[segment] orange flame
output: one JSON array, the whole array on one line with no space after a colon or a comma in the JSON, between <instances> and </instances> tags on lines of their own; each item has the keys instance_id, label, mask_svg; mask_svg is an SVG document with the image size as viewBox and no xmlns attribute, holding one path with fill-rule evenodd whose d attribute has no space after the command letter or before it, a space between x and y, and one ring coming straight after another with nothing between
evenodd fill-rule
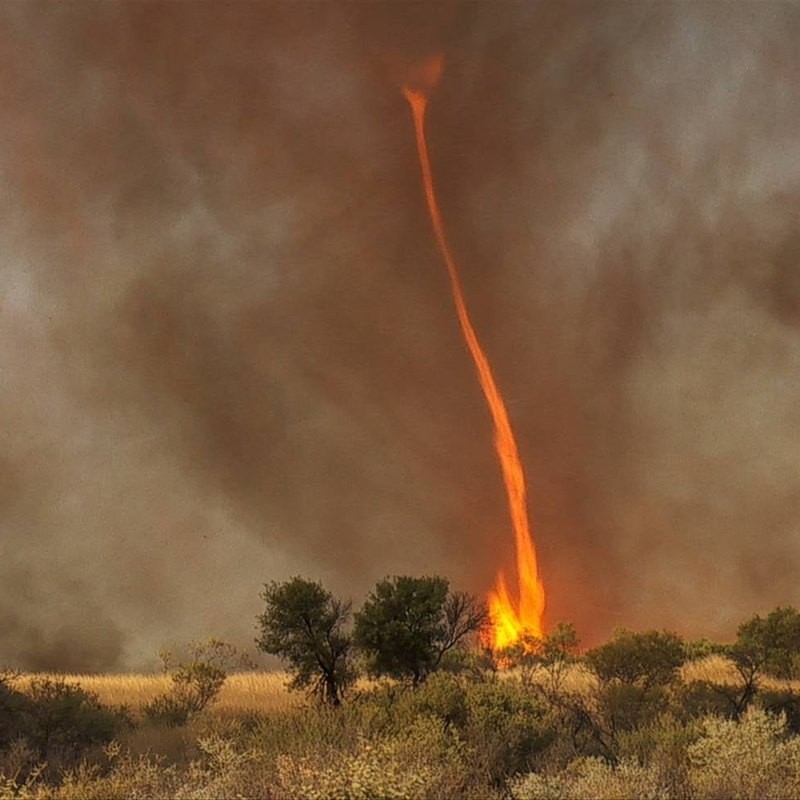
<instances>
[{"instance_id":1,"label":"orange flame","mask_svg":"<svg viewBox=\"0 0 800 800\"><path fill-rule=\"evenodd\" d=\"M424 129L427 96L418 84L403 86L403 92L410 105L414 123L423 186L437 244L448 271L455 305L462 333L471 356L494 424L494 442L506 490L517 555L518 603L514 602L509 592L503 570L499 572L494 590L489 593L489 606L493 621L492 645L497 650L517 642L524 633L538 637L542 635L545 594L538 572L538 564L528 518L524 473L517 446L504 401L496 384L487 358L478 340L467 310L455 260L447 240L435 193ZM435 68L422 71L437 76L442 64L440 56L427 61ZM430 87L436 80L423 81Z\"/></svg>"}]
</instances>

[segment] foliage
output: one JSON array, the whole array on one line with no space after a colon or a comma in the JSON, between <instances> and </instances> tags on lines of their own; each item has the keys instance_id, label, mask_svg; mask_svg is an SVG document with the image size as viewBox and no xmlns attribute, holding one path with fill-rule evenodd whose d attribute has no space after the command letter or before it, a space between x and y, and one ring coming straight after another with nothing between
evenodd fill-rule
<instances>
[{"instance_id":1,"label":"foliage","mask_svg":"<svg viewBox=\"0 0 800 800\"><path fill-rule=\"evenodd\" d=\"M28 698L14 686L19 677L18 673L8 670L1 670L0 675L0 749L7 747L13 742L23 736L28 722L28 715L30 704Z\"/></svg>"},{"instance_id":2,"label":"foliage","mask_svg":"<svg viewBox=\"0 0 800 800\"><path fill-rule=\"evenodd\" d=\"M258 647L265 652L281 657L287 661L292 675L291 688L307 690L329 704L338 706L344 693L356 678L351 656L351 636L344 630L350 615L350 604L336 598L319 584L297 577L283 583L273 582L265 586L262 596L267 608L258 618L262 634L257 640Z\"/></svg>"},{"instance_id":3,"label":"foliage","mask_svg":"<svg viewBox=\"0 0 800 800\"><path fill-rule=\"evenodd\" d=\"M776 715L783 714L786 721L787 730L795 734L800 733L800 694L789 687L784 689L764 689L759 692L759 705L765 710Z\"/></svg>"},{"instance_id":4,"label":"foliage","mask_svg":"<svg viewBox=\"0 0 800 800\"><path fill-rule=\"evenodd\" d=\"M716 689L727 702L733 715L738 717L748 708L758 693L764 676L769 675L789 680L800 674L800 612L790 607L778 607L763 618L757 615L740 625L735 643L725 648L725 652L735 668L740 681L734 684L726 682L717 685Z\"/></svg>"},{"instance_id":5,"label":"foliage","mask_svg":"<svg viewBox=\"0 0 800 800\"><path fill-rule=\"evenodd\" d=\"M540 701L518 682L511 679L478 682L470 686L467 695L468 718L465 727L465 739L474 746L476 766L496 786L517 773L530 768L536 758L548 748L555 736L556 719L542 706Z\"/></svg>"},{"instance_id":6,"label":"foliage","mask_svg":"<svg viewBox=\"0 0 800 800\"><path fill-rule=\"evenodd\" d=\"M757 615L739 626L736 644L728 652L735 663L743 662L753 664L766 673L783 679L792 679L800 676L800 612L791 607L777 607L764 618Z\"/></svg>"},{"instance_id":7,"label":"foliage","mask_svg":"<svg viewBox=\"0 0 800 800\"><path fill-rule=\"evenodd\" d=\"M737 644L748 644L756 654L757 693L739 715L722 690L736 679L732 664L718 657L678 672L679 657L670 634L615 636L613 648L593 650L591 674L576 655L577 637L570 625L557 626L548 636L527 640L514 654L515 670L498 670L485 661L485 654L452 647L420 682L388 680L366 684L338 709L324 703L294 707L257 700L246 716L218 711L194 716L181 731L145 726L126 732L123 713L101 707L96 697L75 685L43 677L23 678L10 673L0 676L0 800L72 800L241 797L332 798L533 798L777 798L800 799L800 699L791 686L766 679L769 649L788 651L790 645L763 621L742 627ZM183 660L166 653L163 660L171 675L199 675L196 699L212 698L217 685L214 670L191 671L192 659L226 672L234 652L220 643ZM633 654L632 664L623 664L619 653ZM180 677L177 686L193 685L187 677ZM682 683L679 675L704 678ZM34 767L46 756L49 766Z\"/></svg>"},{"instance_id":8,"label":"foliage","mask_svg":"<svg viewBox=\"0 0 800 800\"><path fill-rule=\"evenodd\" d=\"M610 641L589 651L586 655L586 661L594 670L602 682L615 681L626 684L635 684L644 689L672 684L678 677L678 671L686 659L683 641L676 635L669 632L651 631L640 633L619 629Z\"/></svg>"},{"instance_id":9,"label":"foliage","mask_svg":"<svg viewBox=\"0 0 800 800\"><path fill-rule=\"evenodd\" d=\"M23 690L18 684L18 675L8 672L0 674L0 771L16 781L25 781L39 775L51 778L62 770L76 764L90 749L107 743L134 724L127 709L104 707L95 695L70 682L41 676L31 678Z\"/></svg>"},{"instance_id":10,"label":"foliage","mask_svg":"<svg viewBox=\"0 0 800 800\"><path fill-rule=\"evenodd\" d=\"M705 638L685 642L684 648L687 661L697 661L712 656L725 654L726 650L725 646Z\"/></svg>"},{"instance_id":11,"label":"foliage","mask_svg":"<svg viewBox=\"0 0 800 800\"><path fill-rule=\"evenodd\" d=\"M634 683L612 681L601 685L597 690L598 710L608 734L614 739L621 733L635 730L651 722L668 709L671 697L664 686L644 686Z\"/></svg>"},{"instance_id":12,"label":"foliage","mask_svg":"<svg viewBox=\"0 0 800 800\"><path fill-rule=\"evenodd\" d=\"M540 800L606 798L650 798L689 797L695 800L713 800L717 798L783 800L800 799L800 738L787 736L785 718L752 706L739 721L706 716L696 729L683 727L672 718L664 718L647 731L652 744L643 750L626 754L615 765L603 759L582 757L572 761L566 768L551 773L523 775L510 783L511 795L518 800Z\"/></svg>"},{"instance_id":13,"label":"foliage","mask_svg":"<svg viewBox=\"0 0 800 800\"><path fill-rule=\"evenodd\" d=\"M396 576L379 582L355 617L355 641L367 658L370 674L409 681L416 686L440 666L445 655L465 642L470 635L480 633L488 623L488 611L484 603L468 593L450 591L448 582L440 577L420 577Z\"/></svg>"},{"instance_id":14,"label":"foliage","mask_svg":"<svg viewBox=\"0 0 800 800\"><path fill-rule=\"evenodd\" d=\"M598 757L583 757L572 762L565 770L554 776L548 776L530 773L513 781L510 788L513 800L619 800L623 798L636 798L640 800L667 800L668 795L659 784L658 773L653 767L641 765L633 759L625 759L615 766Z\"/></svg>"},{"instance_id":15,"label":"foliage","mask_svg":"<svg viewBox=\"0 0 800 800\"><path fill-rule=\"evenodd\" d=\"M204 710L217 696L225 683L229 671L237 667L250 665L249 660L232 645L213 638L205 642L189 644L188 655L182 658L167 650L160 653L164 670L171 677L173 685L169 691L143 706L143 713L149 720L173 727L178 727L186 724L190 718Z\"/></svg>"},{"instance_id":16,"label":"foliage","mask_svg":"<svg viewBox=\"0 0 800 800\"><path fill-rule=\"evenodd\" d=\"M782 800L800 797L800 738L786 738L786 724L783 715L776 716L752 706L742 717L740 722L709 716L703 722L703 735L688 750L691 767L689 777L693 797L699 800L723 797L735 800L742 798L762 798L766 800Z\"/></svg>"},{"instance_id":17,"label":"foliage","mask_svg":"<svg viewBox=\"0 0 800 800\"><path fill-rule=\"evenodd\" d=\"M74 684L48 678L33 678L26 692L29 700L27 712L28 719L24 739L44 758L55 749L62 751L77 752L90 745L108 742L125 726L131 723L127 710L103 707L96 697Z\"/></svg>"},{"instance_id":18,"label":"foliage","mask_svg":"<svg viewBox=\"0 0 800 800\"><path fill-rule=\"evenodd\" d=\"M682 717L686 719L693 719L702 717L712 714L727 717L733 715L733 709L727 693L737 691L735 687L731 687L722 682L713 683L709 681L697 680L677 687L675 694L675 699L678 710Z\"/></svg>"},{"instance_id":19,"label":"foliage","mask_svg":"<svg viewBox=\"0 0 800 800\"><path fill-rule=\"evenodd\" d=\"M314 756L283 756L278 759L278 792L280 796L300 800L368 800L379 797L388 800L410 800L452 796L458 782L454 777L464 772L464 746L457 735L438 720L421 717L408 728L373 742L361 740L353 751L321 753Z\"/></svg>"},{"instance_id":20,"label":"foliage","mask_svg":"<svg viewBox=\"0 0 800 800\"><path fill-rule=\"evenodd\" d=\"M574 625L570 623L559 622L552 632L541 637L523 636L519 642L500 651L496 656L499 664L508 667L515 667L519 669L522 682L527 686L553 695L561 692L564 682L572 667L578 661L577 652L579 641Z\"/></svg>"}]
</instances>

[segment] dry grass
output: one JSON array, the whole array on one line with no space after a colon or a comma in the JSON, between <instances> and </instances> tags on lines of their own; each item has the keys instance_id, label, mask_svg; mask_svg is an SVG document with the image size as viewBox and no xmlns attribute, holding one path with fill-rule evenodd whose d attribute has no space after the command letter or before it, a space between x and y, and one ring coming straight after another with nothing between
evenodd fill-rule
<instances>
[{"instance_id":1,"label":"dry grass","mask_svg":"<svg viewBox=\"0 0 800 800\"><path fill-rule=\"evenodd\" d=\"M302 693L289 692L286 686L288 675L284 672L243 672L229 675L213 707L216 712L228 715L237 715L258 712L284 711L302 704L304 698ZM135 710L171 688L170 677L161 673L147 674L73 674L69 675L47 674L38 677L57 678L79 684L86 690L96 694L102 703L110 705L125 705ZM721 656L711 656L687 663L681 670L681 677L686 682L699 680L717 683L737 683L739 678L731 662ZM581 665L573 665L567 672L563 686L567 691L588 692L596 686L596 679L587 668ZM24 688L33 675L24 675L20 680L20 687ZM536 676L535 681L548 680L543 672ZM764 685L786 685L766 679ZM371 683L363 679L358 685L363 689ZM509 677L517 672L508 671Z\"/></svg>"},{"instance_id":2,"label":"dry grass","mask_svg":"<svg viewBox=\"0 0 800 800\"><path fill-rule=\"evenodd\" d=\"M287 675L283 672L246 672L229 675L213 707L216 712L233 715L256 712L282 711L297 706L303 699L301 694L289 692L286 687ZM170 689L172 684L170 677L163 674L73 674L67 675L49 674L35 676L63 680L81 685L84 689L97 695L102 703L110 705L126 705L135 710ZM20 688L24 689L34 675L25 675L20 678Z\"/></svg>"},{"instance_id":3,"label":"dry grass","mask_svg":"<svg viewBox=\"0 0 800 800\"><path fill-rule=\"evenodd\" d=\"M727 684L732 685L739 684L742 680L735 667L731 661L723 656L713 655L685 664L681 671L682 680L687 683L694 681L705 681L718 684ZM795 691L800 690L800 681L794 680L790 681L761 675L758 685L771 689L791 689Z\"/></svg>"},{"instance_id":4,"label":"dry grass","mask_svg":"<svg viewBox=\"0 0 800 800\"><path fill-rule=\"evenodd\" d=\"M739 682L740 678L732 662L723 656L719 655L712 655L704 658L692 661L684 665L681 671L681 676L684 682L703 681L720 684L734 684Z\"/></svg>"}]
</instances>

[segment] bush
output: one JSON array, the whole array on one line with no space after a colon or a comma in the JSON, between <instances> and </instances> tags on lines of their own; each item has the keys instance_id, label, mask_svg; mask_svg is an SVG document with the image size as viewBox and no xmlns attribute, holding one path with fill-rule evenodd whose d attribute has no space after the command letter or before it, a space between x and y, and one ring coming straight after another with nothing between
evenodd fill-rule
<instances>
[{"instance_id":1,"label":"bush","mask_svg":"<svg viewBox=\"0 0 800 800\"><path fill-rule=\"evenodd\" d=\"M28 723L29 699L15 687L15 681L19 676L11 671L0 671L0 750L7 748L15 741L23 737Z\"/></svg>"},{"instance_id":2,"label":"bush","mask_svg":"<svg viewBox=\"0 0 800 800\"><path fill-rule=\"evenodd\" d=\"M126 708L114 708L103 706L95 695L84 690L78 685L59 679L36 677L31 680L25 691L14 688L12 676L6 675L0 682L0 766L5 776L24 782L31 774L40 773L47 779L56 777L64 769L73 766L103 745L111 742L123 730L133 726L132 717Z\"/></svg>"},{"instance_id":3,"label":"bush","mask_svg":"<svg viewBox=\"0 0 800 800\"><path fill-rule=\"evenodd\" d=\"M463 729L465 741L474 749L478 768L495 784L501 783L516 773L529 770L537 757L546 750L555 738L555 720L543 707L538 699L512 678L471 684L468 688L466 699L468 711L467 721Z\"/></svg>"},{"instance_id":4,"label":"bush","mask_svg":"<svg viewBox=\"0 0 800 800\"><path fill-rule=\"evenodd\" d=\"M426 718L453 731L463 743L467 760L465 780L474 785L499 787L514 773L530 769L555 738L556 718L548 713L537 696L529 691L513 678L472 681L444 673L434 673L419 687L387 684L362 694L349 710L356 715L362 731L367 735L387 736L398 730L407 730Z\"/></svg>"},{"instance_id":5,"label":"bush","mask_svg":"<svg viewBox=\"0 0 800 800\"><path fill-rule=\"evenodd\" d=\"M657 772L654 768L641 765L633 759L625 759L615 766L597 757L585 757L573 761L568 768L552 776L548 776L532 773L516 779L510 785L511 796L516 800L620 800L624 798L636 798L640 800L668 800L666 790L660 785Z\"/></svg>"},{"instance_id":6,"label":"bush","mask_svg":"<svg viewBox=\"0 0 800 800\"><path fill-rule=\"evenodd\" d=\"M123 708L114 709L101 705L96 695L85 691L79 686L59 679L33 678L26 693L29 699L27 713L28 719L25 731L25 739L44 759L53 751L76 754L89 746L108 743L124 728L132 724L129 712Z\"/></svg>"},{"instance_id":7,"label":"bush","mask_svg":"<svg viewBox=\"0 0 800 800\"><path fill-rule=\"evenodd\" d=\"M776 716L756 707L750 707L739 722L712 717L706 717L702 724L702 737L688 748L692 796L700 800L724 797L733 800L748 798L761 798L765 800L787 800L800 797L800 739L786 736L786 721L783 715Z\"/></svg>"},{"instance_id":8,"label":"bush","mask_svg":"<svg viewBox=\"0 0 800 800\"><path fill-rule=\"evenodd\" d=\"M204 710L216 697L224 685L229 670L239 666L250 666L250 661L233 646L216 639L211 639L206 642L189 644L189 658L179 659L171 651L162 651L161 657L165 672L170 674L173 684L169 692L142 706L142 713L151 721L171 727L185 726L189 719Z\"/></svg>"},{"instance_id":9,"label":"bush","mask_svg":"<svg viewBox=\"0 0 800 800\"><path fill-rule=\"evenodd\" d=\"M644 687L637 684L612 682L599 687L597 692L598 710L607 730L615 737L620 733L634 730L652 722L668 709L670 702L669 692L663 686L654 686Z\"/></svg>"},{"instance_id":10,"label":"bush","mask_svg":"<svg viewBox=\"0 0 800 800\"><path fill-rule=\"evenodd\" d=\"M700 737L700 726L693 721L686 723L669 713L665 713L649 724L620 735L617 744L617 754L620 762L633 760L637 763L651 767L657 776L659 784L671 798L689 798L688 782L689 762L688 747Z\"/></svg>"},{"instance_id":11,"label":"bush","mask_svg":"<svg viewBox=\"0 0 800 800\"><path fill-rule=\"evenodd\" d=\"M715 715L728 718L735 716L735 704L730 698L737 693L737 688L714 683L707 681L693 681L677 688L675 694L676 706L683 719L695 719L710 715Z\"/></svg>"},{"instance_id":12,"label":"bush","mask_svg":"<svg viewBox=\"0 0 800 800\"><path fill-rule=\"evenodd\" d=\"M410 698L415 712L435 717L444 723L463 729L469 718L468 693L465 684L454 677L445 673L435 673L419 689L416 693L411 693Z\"/></svg>"},{"instance_id":13,"label":"bush","mask_svg":"<svg viewBox=\"0 0 800 800\"><path fill-rule=\"evenodd\" d=\"M800 694L790 689L772 689L761 691L759 695L760 706L766 711L773 714L783 714L786 720L787 730L794 734L800 734Z\"/></svg>"},{"instance_id":14,"label":"bush","mask_svg":"<svg viewBox=\"0 0 800 800\"><path fill-rule=\"evenodd\" d=\"M332 751L303 756L279 756L277 794L283 798L302 800L369 800L373 798L408 800L432 798L448 798L461 793L464 770L465 748L458 736L440 721L422 717L405 730L372 743L362 739L353 752Z\"/></svg>"}]
</instances>

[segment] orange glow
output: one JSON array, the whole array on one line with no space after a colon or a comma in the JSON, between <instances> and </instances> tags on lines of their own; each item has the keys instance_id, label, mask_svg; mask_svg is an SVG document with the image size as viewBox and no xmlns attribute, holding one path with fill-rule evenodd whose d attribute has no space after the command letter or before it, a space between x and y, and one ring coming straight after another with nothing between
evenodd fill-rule
<instances>
[{"instance_id":1,"label":"orange glow","mask_svg":"<svg viewBox=\"0 0 800 800\"><path fill-rule=\"evenodd\" d=\"M545 591L539 576L537 558L529 524L524 473L517 446L504 401L496 384L487 358L480 344L468 314L455 260L446 237L443 222L436 198L424 129L427 95L419 88L407 84L402 90L410 106L414 122L423 186L437 244L447 268L458 318L464 339L473 361L494 424L494 442L506 490L516 549L517 562L518 596L516 603L509 592L503 570L499 572L494 590L489 593L488 601L493 620L493 648L499 649L515 643L524 633L539 637L543 632L543 615L545 607ZM441 69L441 57L425 62L437 65L436 76Z\"/></svg>"}]
</instances>

